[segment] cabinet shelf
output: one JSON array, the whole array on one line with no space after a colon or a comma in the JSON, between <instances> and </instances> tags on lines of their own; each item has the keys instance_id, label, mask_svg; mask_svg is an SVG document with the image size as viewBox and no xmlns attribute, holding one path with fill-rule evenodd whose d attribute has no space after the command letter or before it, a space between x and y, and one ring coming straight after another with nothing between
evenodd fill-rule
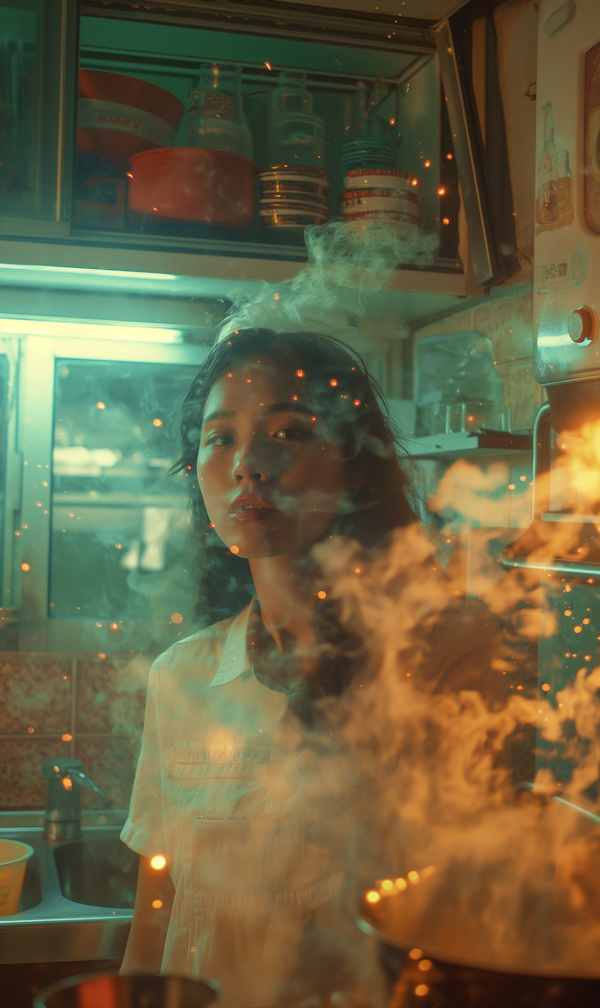
<instances>
[{"instance_id":1,"label":"cabinet shelf","mask_svg":"<svg viewBox=\"0 0 600 1008\"><path fill-rule=\"evenodd\" d=\"M441 458L452 459L471 454L479 456L492 455L502 455L512 451L525 452L532 450L532 435L496 431L473 434L465 432L435 435L407 440L406 445L409 455L414 458Z\"/></svg>"}]
</instances>

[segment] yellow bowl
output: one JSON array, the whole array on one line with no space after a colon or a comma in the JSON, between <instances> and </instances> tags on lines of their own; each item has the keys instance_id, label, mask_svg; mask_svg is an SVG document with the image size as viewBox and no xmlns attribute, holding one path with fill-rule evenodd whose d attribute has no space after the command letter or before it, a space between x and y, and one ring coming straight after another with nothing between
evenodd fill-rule
<instances>
[{"instance_id":1,"label":"yellow bowl","mask_svg":"<svg viewBox=\"0 0 600 1008\"><path fill-rule=\"evenodd\" d=\"M27 861L34 853L33 848L28 844L18 841L6 839L0 839L0 916L7 916L17 913Z\"/></svg>"}]
</instances>

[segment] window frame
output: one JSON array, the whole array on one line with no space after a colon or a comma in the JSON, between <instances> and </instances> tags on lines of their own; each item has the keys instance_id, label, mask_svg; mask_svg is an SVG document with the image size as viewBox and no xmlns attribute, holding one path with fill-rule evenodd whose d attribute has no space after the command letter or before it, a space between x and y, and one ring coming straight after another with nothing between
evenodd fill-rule
<instances>
[{"instance_id":1,"label":"window frame","mask_svg":"<svg viewBox=\"0 0 600 1008\"><path fill-rule=\"evenodd\" d=\"M24 336L20 341L19 402L17 440L22 477L21 509L7 513L5 543L10 537L11 559L6 553L5 580L11 573L15 600L12 604L21 610L19 650L29 652L118 652L113 639L109 639L105 619L102 628L97 628L95 619L51 619L49 615L49 597L52 508L52 454L54 441L55 375L56 360L65 358L94 361L200 365L210 351L207 345L165 344L69 337ZM136 627L142 634L152 626L142 621L136 622ZM22 570L22 563L30 564L28 570ZM41 487L41 481L48 482L48 487Z\"/></svg>"}]
</instances>

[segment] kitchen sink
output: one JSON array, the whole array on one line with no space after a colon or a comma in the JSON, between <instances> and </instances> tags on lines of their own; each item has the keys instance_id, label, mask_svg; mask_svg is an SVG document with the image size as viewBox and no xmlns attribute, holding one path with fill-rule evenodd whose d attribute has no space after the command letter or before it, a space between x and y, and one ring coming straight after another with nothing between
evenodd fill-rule
<instances>
[{"instance_id":1,"label":"kitchen sink","mask_svg":"<svg viewBox=\"0 0 600 1008\"><path fill-rule=\"evenodd\" d=\"M139 856L122 843L118 837L104 837L71 842L62 845L54 851L61 893L67 899L84 905L132 909L135 901Z\"/></svg>"},{"instance_id":2,"label":"kitchen sink","mask_svg":"<svg viewBox=\"0 0 600 1008\"><path fill-rule=\"evenodd\" d=\"M0 964L118 959L123 955L132 918L137 876L138 856L120 843L119 834L127 813L123 810L87 810L82 813L82 839L78 841L47 841L43 836L44 815L43 811L21 812L0 812L0 837L22 841L31 845L35 851L27 864L21 899L17 913L0 919Z\"/></svg>"}]
</instances>

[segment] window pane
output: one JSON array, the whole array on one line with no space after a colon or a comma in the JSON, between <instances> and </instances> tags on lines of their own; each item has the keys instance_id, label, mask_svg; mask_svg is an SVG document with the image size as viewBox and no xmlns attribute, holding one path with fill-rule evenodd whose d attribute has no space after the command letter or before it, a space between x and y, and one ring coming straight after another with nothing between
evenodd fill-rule
<instances>
[{"instance_id":1,"label":"window pane","mask_svg":"<svg viewBox=\"0 0 600 1008\"><path fill-rule=\"evenodd\" d=\"M51 618L92 619L105 626L122 632L110 637L113 650L129 650L142 644L131 623L151 621L155 626L154 640L161 644L172 613L181 614L184 628L189 630L194 602L189 588L187 559L189 551L185 477L164 478L178 454L178 423L181 400L196 370L193 366L160 364L70 360L57 360L56 378L53 467L53 499L50 592Z\"/></svg>"}]
</instances>

